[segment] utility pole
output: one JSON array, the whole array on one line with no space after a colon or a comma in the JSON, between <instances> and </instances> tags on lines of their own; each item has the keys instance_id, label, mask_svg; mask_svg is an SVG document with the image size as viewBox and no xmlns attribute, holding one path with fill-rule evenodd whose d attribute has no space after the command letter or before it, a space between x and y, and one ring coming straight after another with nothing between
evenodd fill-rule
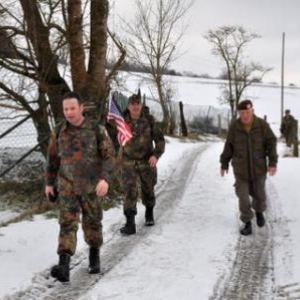
<instances>
[{"instance_id":1,"label":"utility pole","mask_svg":"<svg viewBox=\"0 0 300 300\"><path fill-rule=\"evenodd\" d=\"M284 108L284 60L285 42L285 33L283 33L282 38L282 52L281 69L281 112L280 121L282 121Z\"/></svg>"}]
</instances>

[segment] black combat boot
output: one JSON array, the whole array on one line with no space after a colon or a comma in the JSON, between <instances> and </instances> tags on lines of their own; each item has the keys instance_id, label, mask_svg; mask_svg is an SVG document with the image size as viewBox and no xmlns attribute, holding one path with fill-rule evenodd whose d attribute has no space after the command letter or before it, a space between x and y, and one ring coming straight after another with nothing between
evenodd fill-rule
<instances>
[{"instance_id":1,"label":"black combat boot","mask_svg":"<svg viewBox=\"0 0 300 300\"><path fill-rule=\"evenodd\" d=\"M242 228L240 232L241 234L246 236L251 234L252 232L252 226L251 221L247 221L249 222L246 222L243 229Z\"/></svg>"},{"instance_id":2,"label":"black combat boot","mask_svg":"<svg viewBox=\"0 0 300 300\"><path fill-rule=\"evenodd\" d=\"M126 211L125 213L126 219L126 223L120 230L121 233L125 235L129 235L134 234L136 233L135 216L135 212L133 211Z\"/></svg>"},{"instance_id":3,"label":"black combat boot","mask_svg":"<svg viewBox=\"0 0 300 300\"><path fill-rule=\"evenodd\" d=\"M153 207L146 207L145 216L145 225L148 226L153 226L155 224L153 216Z\"/></svg>"},{"instance_id":4,"label":"black combat boot","mask_svg":"<svg viewBox=\"0 0 300 300\"><path fill-rule=\"evenodd\" d=\"M69 281L70 265L70 255L66 253L62 254L60 254L59 259L59 263L51 268L51 276L55 278L61 282L67 282Z\"/></svg>"},{"instance_id":5,"label":"black combat boot","mask_svg":"<svg viewBox=\"0 0 300 300\"><path fill-rule=\"evenodd\" d=\"M256 218L257 224L259 227L263 227L265 224L265 220L264 216L262 212L256 212Z\"/></svg>"},{"instance_id":6,"label":"black combat boot","mask_svg":"<svg viewBox=\"0 0 300 300\"><path fill-rule=\"evenodd\" d=\"M88 270L89 274L96 274L100 273L100 263L99 248L90 247L89 258L89 266Z\"/></svg>"}]
</instances>

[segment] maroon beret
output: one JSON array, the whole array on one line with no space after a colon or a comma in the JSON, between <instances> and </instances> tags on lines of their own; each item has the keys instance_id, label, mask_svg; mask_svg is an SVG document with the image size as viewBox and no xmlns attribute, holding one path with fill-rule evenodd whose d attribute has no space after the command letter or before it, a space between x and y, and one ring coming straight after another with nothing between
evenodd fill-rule
<instances>
[{"instance_id":1,"label":"maroon beret","mask_svg":"<svg viewBox=\"0 0 300 300\"><path fill-rule=\"evenodd\" d=\"M244 100L240 102L239 103L237 107L237 110L247 110L253 107L252 101L247 99L248 100Z\"/></svg>"}]
</instances>

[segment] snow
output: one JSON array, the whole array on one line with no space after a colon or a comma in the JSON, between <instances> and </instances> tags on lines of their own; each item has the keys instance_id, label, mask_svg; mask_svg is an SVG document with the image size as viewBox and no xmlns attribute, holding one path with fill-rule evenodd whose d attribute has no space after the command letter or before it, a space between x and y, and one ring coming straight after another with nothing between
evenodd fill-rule
<instances>
[{"instance_id":1,"label":"snow","mask_svg":"<svg viewBox=\"0 0 300 300\"><path fill-rule=\"evenodd\" d=\"M85 296L89 299L151 299L155 300L162 299L207 299L212 289L212 283L216 282L217 276L228 264L228 259L232 260L231 256L234 252L234 238L237 233L237 227L235 215L236 200L229 193L225 191L228 187L228 181L219 179L217 165L211 168L204 168L207 172L203 172L203 162L208 166L216 160L216 152L220 151L221 143L217 143L204 152L201 158L192 168L194 173L187 188L172 213L166 217L154 227L149 238L144 240L129 254L127 258L117 265L89 295ZM220 191L224 191L223 195L215 192L216 186L212 184L207 185L203 182L215 182L218 177ZM229 197L221 199L227 193ZM118 291L114 289L119 286Z\"/></svg>"},{"instance_id":2,"label":"snow","mask_svg":"<svg viewBox=\"0 0 300 300\"><path fill-rule=\"evenodd\" d=\"M270 235L270 257L271 265L268 271L270 279L266 287L266 297L261 299L300 299L298 290L300 285L300 219L300 206L298 189L300 162L299 158L281 158L285 148L281 142L277 143L280 156L277 175L267 178L268 209L266 227L258 228L255 224L253 234L248 237L240 237L239 230L241 224L239 220L238 203L233 187L234 180L232 170L224 178L219 175L219 158L224 142L218 139L211 139L201 142L167 137L166 152L159 161L158 170L156 225L152 227L144 227L144 206L138 204L137 231L136 236L122 237L118 231L124 222L124 217L120 206L105 212L103 221L104 243L101 253L103 274L99 280L88 289L82 283L81 290L88 290L78 298L82 300L136 300L181 300L218 299L216 290L226 287L226 278L234 268L237 252L241 244L250 244L261 240ZM54 299L46 297L52 290L63 285L48 276L50 267L57 262L56 250L59 227L56 219L41 215L29 220L0 227L0 299L13 299L17 292L43 285L44 289L34 296L21 299ZM270 117L270 123L276 134L278 134L280 112L279 110L280 90L275 88L269 95L266 88L253 88L252 93L255 97L255 110L261 117L266 111ZM71 261L79 260L85 254L82 264L85 270L87 265L87 248L80 228L78 235L78 245L76 254ZM107 253L115 249L117 255L123 248L117 249L118 244L130 250L124 250L124 255L108 268ZM287 95L287 102L298 119L298 103L292 101L300 90L291 90ZM12 211L0 212L0 224L15 215ZM76 270L71 271L71 283L63 286L67 298L68 289L72 286ZM126 247L132 243L132 248Z\"/></svg>"}]
</instances>

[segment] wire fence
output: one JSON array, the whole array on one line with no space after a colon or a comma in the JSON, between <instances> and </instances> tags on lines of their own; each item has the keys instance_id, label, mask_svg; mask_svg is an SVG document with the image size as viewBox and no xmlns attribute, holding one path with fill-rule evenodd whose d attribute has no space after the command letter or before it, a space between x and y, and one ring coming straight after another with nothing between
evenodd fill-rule
<instances>
[{"instance_id":1,"label":"wire fence","mask_svg":"<svg viewBox=\"0 0 300 300\"><path fill-rule=\"evenodd\" d=\"M22 161L22 165L30 164L33 165L37 161L45 161L37 146L37 133L34 124L30 118L18 119L0 119L0 180L8 169L9 170ZM219 128L227 129L229 122L229 109L222 109L210 106L194 105L185 104L183 108L185 119L190 133L218 133ZM150 108L150 112L158 121L162 121L163 116L161 107L159 103L152 99L148 98L144 99L146 104ZM180 134L180 121L179 102L171 102L171 110L175 119L176 127L176 133ZM124 110L127 106L128 98L121 94L117 94L116 99L121 109ZM27 152L31 152L25 159L21 159Z\"/></svg>"},{"instance_id":2,"label":"wire fence","mask_svg":"<svg viewBox=\"0 0 300 300\"><path fill-rule=\"evenodd\" d=\"M38 165L40 168L44 161L43 155L39 152L39 148L37 145L37 133L33 123L29 116L24 118L8 119L0 119L0 180L11 180L11 179L23 177L24 180L29 179L30 171L33 168ZM31 153L25 158L24 156L26 153ZM13 168L15 172L8 172Z\"/></svg>"},{"instance_id":3,"label":"wire fence","mask_svg":"<svg viewBox=\"0 0 300 300\"><path fill-rule=\"evenodd\" d=\"M29 148L35 146L37 143L37 135L35 127L30 118L28 118L25 122L20 124L14 129L8 132L11 128L22 120L20 119L16 119L12 120L6 119L0 119L0 147L1 149L9 147L18 148L20 147L25 148Z\"/></svg>"},{"instance_id":4,"label":"wire fence","mask_svg":"<svg viewBox=\"0 0 300 300\"><path fill-rule=\"evenodd\" d=\"M189 130L189 132L197 133L201 134L202 133L217 133L221 130L227 130L231 119L230 111L229 108L222 107L215 107L207 105L200 105L184 104L183 109L184 116ZM143 96L144 103L150 108L150 113L159 121L163 121L163 115L162 108L159 102L155 99L148 97ZM180 115L179 102L171 101L170 104L170 109L174 119L176 125L177 133L180 134ZM115 98L120 108L123 110L127 107L128 99L127 97L120 93L115 93Z\"/></svg>"}]
</instances>

